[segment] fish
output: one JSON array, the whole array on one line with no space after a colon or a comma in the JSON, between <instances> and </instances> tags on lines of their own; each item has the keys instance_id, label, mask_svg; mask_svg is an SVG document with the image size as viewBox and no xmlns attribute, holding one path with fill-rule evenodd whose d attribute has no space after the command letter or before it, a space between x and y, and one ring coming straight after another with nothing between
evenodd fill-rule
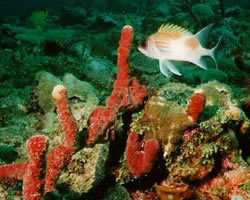
<instances>
[{"instance_id":1,"label":"fish","mask_svg":"<svg viewBox=\"0 0 250 200\"><path fill-rule=\"evenodd\" d=\"M40 30L43 30L46 24L47 24L47 20L49 16L50 9L48 8L44 9L38 10L32 12L30 16L28 17L27 22L31 25L35 27Z\"/></svg>"},{"instance_id":2,"label":"fish","mask_svg":"<svg viewBox=\"0 0 250 200\"><path fill-rule=\"evenodd\" d=\"M216 45L211 49L207 49L203 47L207 41L207 37L211 28L212 28L213 24L210 24L202 29L194 35L191 32L180 26L168 23L167 25L162 24L156 33L152 34L146 39L142 41L138 47L138 50L143 54L148 57L159 60L159 65L161 73L167 77L169 77L169 71L175 74L180 76L181 74L176 67L172 61L185 61L190 62L198 66L203 69L207 69L207 66L202 56L210 56L214 60L217 70L218 68L215 56L215 52L222 38L220 38Z\"/></svg>"}]
</instances>

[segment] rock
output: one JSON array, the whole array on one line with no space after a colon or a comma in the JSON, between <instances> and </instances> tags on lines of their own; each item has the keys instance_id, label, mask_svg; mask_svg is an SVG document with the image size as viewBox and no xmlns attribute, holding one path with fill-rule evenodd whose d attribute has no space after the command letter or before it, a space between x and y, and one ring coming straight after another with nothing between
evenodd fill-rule
<instances>
[{"instance_id":1,"label":"rock","mask_svg":"<svg viewBox=\"0 0 250 200\"><path fill-rule=\"evenodd\" d=\"M54 111L55 107L55 104L53 99L51 95L51 93L54 87L59 84L62 84L62 82L60 79L49 73L44 71L42 71L37 73L35 78L38 84L36 88L37 89L38 105L42 108L44 112L49 112Z\"/></svg>"},{"instance_id":2,"label":"rock","mask_svg":"<svg viewBox=\"0 0 250 200\"><path fill-rule=\"evenodd\" d=\"M75 97L83 101L90 102L94 104L98 104L99 103L99 99L97 98L95 94L95 90L93 86L87 82L77 79L73 74L67 73L64 76L63 80L63 84L67 89L67 97L70 98Z\"/></svg>"},{"instance_id":3,"label":"rock","mask_svg":"<svg viewBox=\"0 0 250 200\"><path fill-rule=\"evenodd\" d=\"M231 51L237 47L239 43L239 39L235 36L234 36L233 32L225 28L217 28L212 30L210 35L209 40L215 45L221 36L221 40L219 45L216 51L216 53L217 55L222 57L229 56L231 55Z\"/></svg>"},{"instance_id":4,"label":"rock","mask_svg":"<svg viewBox=\"0 0 250 200\"><path fill-rule=\"evenodd\" d=\"M87 12L84 8L80 7L71 8L65 7L63 7L60 18L60 21L63 26L67 26L69 25L71 26L77 24L84 24L86 19L87 13Z\"/></svg>"},{"instance_id":5,"label":"rock","mask_svg":"<svg viewBox=\"0 0 250 200\"><path fill-rule=\"evenodd\" d=\"M99 100L95 94L94 88L88 83L87 82L78 80L74 75L70 74L69 73L64 75L63 81L51 74L47 72L43 71L36 73L36 79L38 83L37 87L38 105L42 108L44 112L49 112L54 111L55 107L55 105L54 101L51 96L51 93L54 87L59 84L65 85L67 89L67 97L70 98L74 97L84 102L88 102L95 105L99 103Z\"/></svg>"},{"instance_id":6,"label":"rock","mask_svg":"<svg viewBox=\"0 0 250 200\"><path fill-rule=\"evenodd\" d=\"M195 16L203 23L206 24L207 22L211 22L213 19L213 18L215 15L212 9L209 4L196 4L192 7L192 11Z\"/></svg>"},{"instance_id":7,"label":"rock","mask_svg":"<svg viewBox=\"0 0 250 200\"><path fill-rule=\"evenodd\" d=\"M85 51L86 45L87 44L83 41L79 41L81 42L74 43L74 44L70 46L69 50L72 55L79 57L83 57Z\"/></svg>"},{"instance_id":8,"label":"rock","mask_svg":"<svg viewBox=\"0 0 250 200\"><path fill-rule=\"evenodd\" d=\"M103 27L104 26L107 28L117 26L118 24L118 22L111 17L107 15L103 15L105 16L100 16L96 18L96 23L100 25L99 26Z\"/></svg>"},{"instance_id":9,"label":"rock","mask_svg":"<svg viewBox=\"0 0 250 200\"><path fill-rule=\"evenodd\" d=\"M89 192L98 186L101 187L99 184L104 180L106 173L105 166L107 162L109 151L109 142L104 144L96 144L93 148L89 147L86 147L79 151L74 155L73 155L71 160L68 166L63 171L59 177L57 182L58 188L61 185L67 185L68 189L81 196ZM65 189L63 187L64 191L65 193Z\"/></svg>"},{"instance_id":10,"label":"rock","mask_svg":"<svg viewBox=\"0 0 250 200\"><path fill-rule=\"evenodd\" d=\"M101 199L104 200L132 200L132 197L131 199L130 195L126 189L118 183L116 183L116 184L108 188L108 191L105 193L103 198Z\"/></svg>"},{"instance_id":11,"label":"rock","mask_svg":"<svg viewBox=\"0 0 250 200\"><path fill-rule=\"evenodd\" d=\"M87 58L87 59L83 73L91 80L99 85L103 88L109 89L111 88L113 83L115 80L115 78L117 67L111 62L109 60L91 57Z\"/></svg>"}]
</instances>

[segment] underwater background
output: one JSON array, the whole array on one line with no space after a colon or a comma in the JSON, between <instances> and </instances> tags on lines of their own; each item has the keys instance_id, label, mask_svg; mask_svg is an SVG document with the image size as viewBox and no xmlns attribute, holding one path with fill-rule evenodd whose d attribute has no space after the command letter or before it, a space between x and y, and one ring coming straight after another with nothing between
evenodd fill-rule
<instances>
[{"instance_id":1,"label":"underwater background","mask_svg":"<svg viewBox=\"0 0 250 200\"><path fill-rule=\"evenodd\" d=\"M0 200L7 200L55 200L171 200L187 199L200 200L250 200L250 28L250 0L244 0L72 0L34 1L0 0ZM220 41L215 55L218 69L211 57L203 57L208 69L203 69L192 63L178 60L173 61L180 74L170 73L168 78L161 73L158 60L143 55L138 49L148 37L157 32L161 25L170 23L191 33L192 37L209 24L214 24L201 47L212 49ZM170 30L170 33L179 34L178 30Z\"/></svg>"}]
</instances>

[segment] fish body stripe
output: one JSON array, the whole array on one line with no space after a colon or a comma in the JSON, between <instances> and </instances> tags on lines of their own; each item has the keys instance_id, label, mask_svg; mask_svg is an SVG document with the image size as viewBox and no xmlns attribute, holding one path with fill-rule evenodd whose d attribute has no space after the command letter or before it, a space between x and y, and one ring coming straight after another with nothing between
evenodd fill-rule
<instances>
[{"instance_id":1,"label":"fish body stripe","mask_svg":"<svg viewBox=\"0 0 250 200\"><path fill-rule=\"evenodd\" d=\"M200 48L200 43L199 42L196 38L192 37L190 38L189 38L184 41L184 45L192 50L194 50L198 48L199 46Z\"/></svg>"},{"instance_id":2,"label":"fish body stripe","mask_svg":"<svg viewBox=\"0 0 250 200\"><path fill-rule=\"evenodd\" d=\"M171 40L175 40L182 39L182 34L178 33L161 32L155 34L154 33L153 38L157 47L162 48L169 48L170 46L170 42Z\"/></svg>"}]
</instances>

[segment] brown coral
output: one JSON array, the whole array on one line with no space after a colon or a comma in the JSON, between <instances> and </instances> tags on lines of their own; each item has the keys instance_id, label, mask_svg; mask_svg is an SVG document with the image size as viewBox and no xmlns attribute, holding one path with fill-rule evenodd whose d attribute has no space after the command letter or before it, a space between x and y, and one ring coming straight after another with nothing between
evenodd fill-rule
<instances>
[{"instance_id":1,"label":"brown coral","mask_svg":"<svg viewBox=\"0 0 250 200\"><path fill-rule=\"evenodd\" d=\"M185 129L193 124L193 121L189 119L186 113L185 109L178 105L173 102L167 101L163 98L159 96L154 96L149 100L145 106L144 113L142 121L147 123L149 128L144 134L145 139L150 138L154 138L158 140L162 146L164 153L165 157L169 155L176 149Z\"/></svg>"}]
</instances>

